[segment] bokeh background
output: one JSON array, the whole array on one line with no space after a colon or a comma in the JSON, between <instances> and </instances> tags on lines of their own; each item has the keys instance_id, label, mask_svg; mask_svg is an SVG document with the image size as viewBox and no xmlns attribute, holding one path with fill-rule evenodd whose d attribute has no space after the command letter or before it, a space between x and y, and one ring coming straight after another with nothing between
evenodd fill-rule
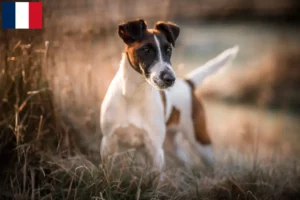
<instances>
[{"instance_id":1,"label":"bokeh background","mask_svg":"<svg viewBox=\"0 0 300 200\"><path fill-rule=\"evenodd\" d=\"M43 4L44 18L44 30L0 30L0 138L1 142L0 151L1 160L8 161L2 164L0 172L2 182L0 195L6 198L22 198L28 195L32 198L98 198L137 199L136 189L140 188L141 179L128 179L130 186L124 185L118 188L126 188L119 193L118 189L106 190L110 187L114 188L114 179L108 180L104 170L99 164L99 148L101 137L99 122L100 105L109 84L118 68L124 46L117 34L117 25L122 22L143 17L152 28L157 20L165 20L174 22L182 28L172 59L173 66L179 76L183 77L187 73L200 66L226 49L239 44L240 51L235 61L228 68L209 78L196 93L204 102L208 126L215 148L220 168L221 173L214 177L187 172L176 176L173 187L162 188L165 193L156 192L157 188L145 181L141 199L149 199L151 195L168 199L175 189L177 192L173 199L181 199L201 197L216 199L223 197L232 198L243 195L247 198L265 197L279 191L275 197L288 199L299 197L299 188L300 182L297 156L300 152L300 121L299 117L300 105L300 2L296 0L188 0L184 1L174 0L153 1L139 0L59 0L44 0ZM84 182L91 182L94 188L83 186L76 169L86 167L91 177ZM172 151L167 149L168 162L173 163ZM106 177L106 184L99 181ZM86 191L79 195L77 191ZM200 172L196 165L195 170ZM101 194L97 188L101 188Z\"/></svg>"}]
</instances>

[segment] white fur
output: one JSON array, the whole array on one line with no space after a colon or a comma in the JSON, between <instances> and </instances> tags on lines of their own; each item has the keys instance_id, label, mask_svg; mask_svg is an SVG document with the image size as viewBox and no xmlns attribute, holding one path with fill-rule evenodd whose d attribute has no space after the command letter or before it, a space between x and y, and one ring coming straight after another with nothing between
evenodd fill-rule
<instances>
[{"instance_id":1,"label":"white fur","mask_svg":"<svg viewBox=\"0 0 300 200\"><path fill-rule=\"evenodd\" d=\"M181 136L186 137L191 144L192 148L197 150L203 158L206 163L212 164L214 161L212 147L209 145L204 146L198 143L195 139L193 124L191 117L192 115L192 103L191 89L187 83L180 79L176 80L174 86L166 90L166 119L165 117L163 104L158 90L146 82L145 78L131 67L125 54L123 54L119 69L109 87L107 93L101 106L101 116L100 120L103 137L101 145L101 155L103 159L118 151L118 141L125 140L135 144L144 144L152 159L154 165L157 169L162 170L164 163L164 157L163 144L166 133L166 122L170 116L172 107L177 108L180 112L180 123L172 128L178 129L178 133L182 135L175 138L177 156L185 162L189 162L189 157L179 145ZM237 52L237 48L232 48L224 52L188 76L192 81L198 85L208 76L221 67L226 65L233 57ZM146 131L142 137L137 137L130 132L127 133L125 138L114 133L116 129L129 126L132 125ZM159 52L159 60L153 69L159 71L166 65L161 59L161 52ZM159 48L159 43L156 37L154 37ZM139 140L132 142L130 140Z\"/></svg>"},{"instance_id":2,"label":"white fur","mask_svg":"<svg viewBox=\"0 0 300 200\"><path fill-rule=\"evenodd\" d=\"M156 36L157 35L154 35L154 39L157 47L158 49L158 54L159 62L162 63L163 63L162 55L159 41Z\"/></svg>"}]
</instances>

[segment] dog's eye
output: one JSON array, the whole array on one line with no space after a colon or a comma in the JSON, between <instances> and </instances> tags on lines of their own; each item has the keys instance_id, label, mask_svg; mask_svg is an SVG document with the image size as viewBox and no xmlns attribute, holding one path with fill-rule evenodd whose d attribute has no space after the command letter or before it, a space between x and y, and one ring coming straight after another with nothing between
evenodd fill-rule
<instances>
[{"instance_id":1,"label":"dog's eye","mask_svg":"<svg viewBox=\"0 0 300 200\"><path fill-rule=\"evenodd\" d=\"M171 47L167 47L166 49L166 53L169 54L170 54L172 50Z\"/></svg>"},{"instance_id":2,"label":"dog's eye","mask_svg":"<svg viewBox=\"0 0 300 200\"><path fill-rule=\"evenodd\" d=\"M145 48L142 48L143 53L149 53L150 49L147 47L143 47Z\"/></svg>"}]
</instances>

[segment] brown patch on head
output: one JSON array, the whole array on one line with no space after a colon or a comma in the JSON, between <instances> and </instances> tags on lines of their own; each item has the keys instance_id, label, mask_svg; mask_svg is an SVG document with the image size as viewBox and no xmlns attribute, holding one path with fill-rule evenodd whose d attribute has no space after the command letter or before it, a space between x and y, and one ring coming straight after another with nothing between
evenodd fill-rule
<instances>
[{"instance_id":1,"label":"brown patch on head","mask_svg":"<svg viewBox=\"0 0 300 200\"><path fill-rule=\"evenodd\" d=\"M167 43L167 40L162 37L161 33L151 30L146 30L141 40L136 41L126 45L125 51L129 60L129 61L134 69L141 74L143 74L147 77L149 76L151 67L154 63L158 61L157 51L157 47L155 42L154 35L155 35L159 38L162 43Z\"/></svg>"},{"instance_id":2,"label":"brown patch on head","mask_svg":"<svg viewBox=\"0 0 300 200\"><path fill-rule=\"evenodd\" d=\"M141 74L142 74L149 78L151 72L151 68L158 61L159 57L159 51L162 54L160 55L165 63L170 64L170 61L172 50L171 44L173 47L177 38L179 34L179 27L173 23L167 22L159 22L156 24L154 29L147 29L146 22L142 19L138 19L136 20L130 21L120 24L118 30L119 35L123 40L126 45L125 51L127 55L129 62L134 69ZM154 36L156 37L159 42L159 48L156 42Z\"/></svg>"},{"instance_id":3,"label":"brown patch on head","mask_svg":"<svg viewBox=\"0 0 300 200\"><path fill-rule=\"evenodd\" d=\"M211 140L208 133L206 125L205 114L204 108L202 103L196 96L194 92L194 85L191 81L187 81L186 79L187 84L191 86L192 105L191 110L192 108L192 117L195 135L196 140L200 143L204 145L206 145L211 144Z\"/></svg>"}]
</instances>

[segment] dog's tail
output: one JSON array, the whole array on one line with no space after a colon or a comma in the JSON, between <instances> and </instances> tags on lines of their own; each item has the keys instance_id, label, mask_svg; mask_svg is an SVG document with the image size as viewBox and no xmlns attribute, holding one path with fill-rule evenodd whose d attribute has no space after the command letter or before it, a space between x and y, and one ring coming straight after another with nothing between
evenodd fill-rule
<instances>
[{"instance_id":1,"label":"dog's tail","mask_svg":"<svg viewBox=\"0 0 300 200\"><path fill-rule=\"evenodd\" d=\"M236 56L239 50L239 46L235 46L233 47L228 49L224 51L216 57L210 60L200 67L188 74L185 78L191 85L192 83L192 87L195 88L199 87L207 77L213 74L223 67L230 63Z\"/></svg>"}]
</instances>

